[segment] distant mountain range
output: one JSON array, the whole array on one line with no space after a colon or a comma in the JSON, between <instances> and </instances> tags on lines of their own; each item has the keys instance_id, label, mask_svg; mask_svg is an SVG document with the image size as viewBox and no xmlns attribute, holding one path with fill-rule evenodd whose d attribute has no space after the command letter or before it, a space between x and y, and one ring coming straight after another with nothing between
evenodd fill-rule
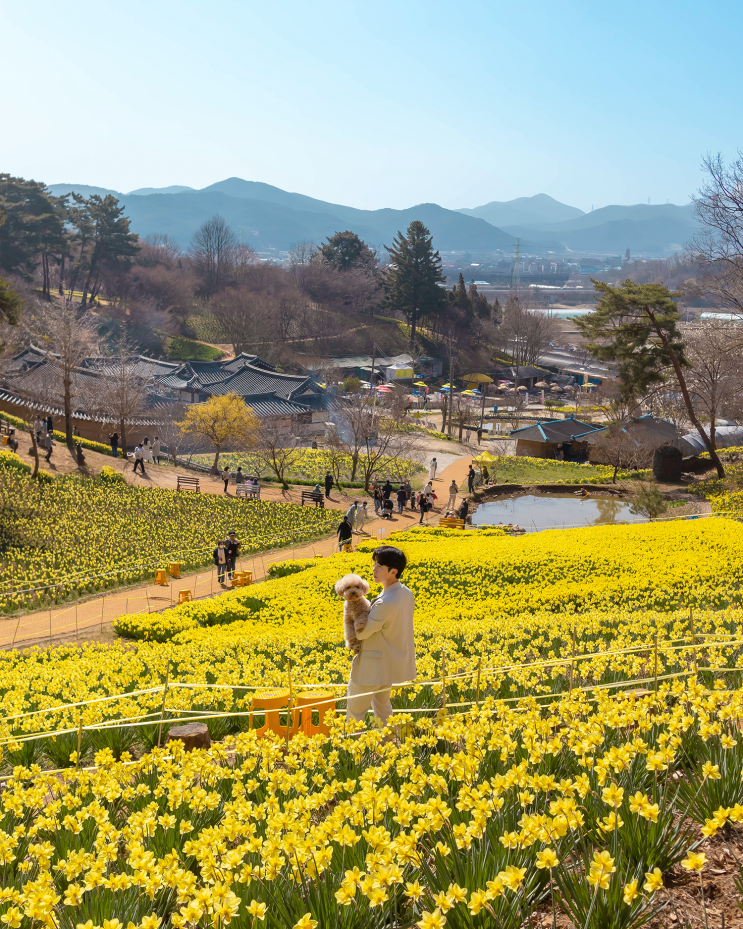
<instances>
[{"instance_id":1,"label":"distant mountain range","mask_svg":"<svg viewBox=\"0 0 743 929\"><path fill-rule=\"evenodd\" d=\"M74 191L87 195L112 193L119 199L131 221L132 230L143 236L155 233L165 233L185 247L198 227L215 213L219 213L244 241L257 250L287 250L301 241L321 242L335 233L350 228L369 244L374 246L391 245L397 231L405 231L412 220L421 220L431 231L436 248L445 251L461 249L477 251L512 250L516 239L482 219L470 216L429 203L402 210L385 209L369 211L326 202L258 182L230 178L200 190L172 187L162 189L146 188L126 193L72 184L54 184L49 187L55 196Z\"/></svg>"},{"instance_id":2,"label":"distant mountain range","mask_svg":"<svg viewBox=\"0 0 743 929\"><path fill-rule=\"evenodd\" d=\"M505 201L493 201L472 209L449 210L429 202L403 210L362 210L283 190L268 184L232 177L199 190L180 185L158 188L141 188L125 193L87 185L55 184L49 186L55 196L75 191L87 196L113 194L122 202L134 230L142 237L155 233L166 233L185 248L200 224L218 212L246 243L258 251L285 251L301 241L321 242L338 231L350 228L372 246L390 245L397 231L404 231L412 220L422 220L432 233L435 247L442 251L512 251L518 236L525 251L541 250L622 253L629 247L632 253L656 254L682 248L697 230L692 205L655 205L609 206L587 213L542 194Z\"/></svg>"}]
</instances>

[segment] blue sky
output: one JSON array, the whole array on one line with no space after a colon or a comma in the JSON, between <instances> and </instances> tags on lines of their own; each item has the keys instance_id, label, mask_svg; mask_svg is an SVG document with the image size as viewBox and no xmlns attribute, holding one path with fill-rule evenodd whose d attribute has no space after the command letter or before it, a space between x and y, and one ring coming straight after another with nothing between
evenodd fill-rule
<instances>
[{"instance_id":1,"label":"blue sky","mask_svg":"<svg viewBox=\"0 0 743 929\"><path fill-rule=\"evenodd\" d=\"M543 192L586 210L612 203L686 202L702 181L698 163L705 152L720 150L729 158L743 142L739 40L743 23L743 6L727 0L599 3L580 0L513 2L414 0L240 2L236 0L116 0L0 0L0 78L4 86L0 170L45 181L87 183L121 190L175 184L201 187L233 175L364 208L403 207L431 200L453 209Z\"/></svg>"}]
</instances>

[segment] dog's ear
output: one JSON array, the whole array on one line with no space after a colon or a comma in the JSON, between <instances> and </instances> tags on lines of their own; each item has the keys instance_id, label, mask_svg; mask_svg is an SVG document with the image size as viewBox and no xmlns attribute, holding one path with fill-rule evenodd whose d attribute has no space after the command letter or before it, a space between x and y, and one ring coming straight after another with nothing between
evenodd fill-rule
<instances>
[{"instance_id":1,"label":"dog's ear","mask_svg":"<svg viewBox=\"0 0 743 929\"><path fill-rule=\"evenodd\" d=\"M344 576L344 577L338 580L335 585L335 591L338 596L343 597L344 592L348 584L348 576Z\"/></svg>"},{"instance_id":2,"label":"dog's ear","mask_svg":"<svg viewBox=\"0 0 743 929\"><path fill-rule=\"evenodd\" d=\"M365 596L367 594L370 588L369 584L366 580L362 579L361 578L361 582L363 593Z\"/></svg>"}]
</instances>

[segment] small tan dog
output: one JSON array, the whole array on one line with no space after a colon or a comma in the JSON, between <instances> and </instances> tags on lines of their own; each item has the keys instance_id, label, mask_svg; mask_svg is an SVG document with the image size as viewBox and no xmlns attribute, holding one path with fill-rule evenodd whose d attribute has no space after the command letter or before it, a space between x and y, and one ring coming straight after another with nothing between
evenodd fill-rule
<instances>
[{"instance_id":1,"label":"small tan dog","mask_svg":"<svg viewBox=\"0 0 743 929\"><path fill-rule=\"evenodd\" d=\"M369 584L357 574L348 574L339 580L335 586L335 592L345 600L343 620L344 624L344 637L347 648L357 653L361 650L361 643L356 637L356 633L362 630L366 626L371 605L365 595L369 590Z\"/></svg>"}]
</instances>

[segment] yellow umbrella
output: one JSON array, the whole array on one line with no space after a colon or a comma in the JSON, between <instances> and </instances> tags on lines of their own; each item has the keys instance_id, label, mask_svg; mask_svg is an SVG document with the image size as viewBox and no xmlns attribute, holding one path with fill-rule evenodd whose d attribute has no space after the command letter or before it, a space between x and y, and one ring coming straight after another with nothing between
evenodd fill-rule
<instances>
[{"instance_id":1,"label":"yellow umbrella","mask_svg":"<svg viewBox=\"0 0 743 929\"><path fill-rule=\"evenodd\" d=\"M470 383L484 383L486 384L493 383L493 379L487 376L488 375L473 373L475 374L467 374L462 376L464 380Z\"/></svg>"},{"instance_id":2,"label":"yellow umbrella","mask_svg":"<svg viewBox=\"0 0 743 929\"><path fill-rule=\"evenodd\" d=\"M469 390L464 390L461 395L464 396L476 396L476 395L473 391L468 389Z\"/></svg>"},{"instance_id":3,"label":"yellow umbrella","mask_svg":"<svg viewBox=\"0 0 743 929\"><path fill-rule=\"evenodd\" d=\"M415 382L414 381L414 386L424 387L428 386L425 382L419 381Z\"/></svg>"}]
</instances>

